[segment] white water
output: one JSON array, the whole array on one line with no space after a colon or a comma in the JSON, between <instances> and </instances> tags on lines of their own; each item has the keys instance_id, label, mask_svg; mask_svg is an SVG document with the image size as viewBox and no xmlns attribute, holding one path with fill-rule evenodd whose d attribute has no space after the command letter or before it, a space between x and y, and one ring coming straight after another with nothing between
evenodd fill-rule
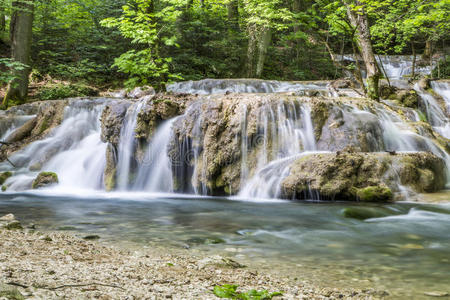
<instances>
[{"instance_id":1,"label":"white water","mask_svg":"<svg viewBox=\"0 0 450 300\"><path fill-rule=\"evenodd\" d=\"M171 162L168 156L167 152L172 133L172 127L177 118L174 118L165 122L158 128L149 145L146 153L139 165L136 178L132 188L134 190L154 192L173 192L173 179Z\"/></svg>"},{"instance_id":2,"label":"white water","mask_svg":"<svg viewBox=\"0 0 450 300\"><path fill-rule=\"evenodd\" d=\"M39 171L48 171L57 172L59 179L59 188L88 188L97 189L102 188L102 177L105 161L105 153L106 145L100 141L100 117L103 107L102 102L96 102L84 100L74 100L65 110L64 119L61 125L55 128L48 137L30 144L25 148L9 158L18 169L14 169L15 175L7 180L8 190L21 190L30 188L31 183ZM1 166L3 171L12 169L8 162L3 162Z\"/></svg>"},{"instance_id":3,"label":"white water","mask_svg":"<svg viewBox=\"0 0 450 300\"><path fill-rule=\"evenodd\" d=\"M450 138L450 119L446 113L432 94L429 93L421 88L416 84L414 88L420 97L425 105L427 119L428 121L438 133L447 138ZM442 89L439 91L445 95Z\"/></svg>"},{"instance_id":4,"label":"white water","mask_svg":"<svg viewBox=\"0 0 450 300\"><path fill-rule=\"evenodd\" d=\"M127 190L130 184L129 181L131 167L134 156L136 144L135 134L135 130L137 121L137 117L141 109L144 104L144 101L140 101L134 104L128 109L126 113L124 122L121 129L118 151L117 174L117 186L119 190Z\"/></svg>"},{"instance_id":5,"label":"white water","mask_svg":"<svg viewBox=\"0 0 450 300\"><path fill-rule=\"evenodd\" d=\"M303 104L298 112L294 101L288 105L278 104L275 111L271 105L266 106L260 117L263 128L260 137L263 146L258 155L257 169L254 175L242 185L238 196L249 198L275 198L280 197L281 193L280 189L282 180L289 175L290 167L291 163L303 155L312 151L316 150L316 145L310 110L308 105ZM267 126L272 123L275 127ZM270 143L272 148L267 148ZM242 163L247 163L243 158ZM271 142L268 138L272 138Z\"/></svg>"},{"instance_id":6,"label":"white water","mask_svg":"<svg viewBox=\"0 0 450 300\"><path fill-rule=\"evenodd\" d=\"M450 116L450 81L432 81L431 84L432 89L439 95L443 98L446 104L447 111L447 115Z\"/></svg>"}]
</instances>

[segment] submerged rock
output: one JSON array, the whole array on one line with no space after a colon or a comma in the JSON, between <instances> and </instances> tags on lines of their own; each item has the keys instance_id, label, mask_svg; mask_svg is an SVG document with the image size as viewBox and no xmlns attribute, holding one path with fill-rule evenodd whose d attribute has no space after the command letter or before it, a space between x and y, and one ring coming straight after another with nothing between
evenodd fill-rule
<instances>
[{"instance_id":1,"label":"submerged rock","mask_svg":"<svg viewBox=\"0 0 450 300\"><path fill-rule=\"evenodd\" d=\"M37 189L50 186L51 185L59 183L57 174L52 172L41 172L32 183L32 187L33 189Z\"/></svg>"},{"instance_id":2,"label":"submerged rock","mask_svg":"<svg viewBox=\"0 0 450 300\"><path fill-rule=\"evenodd\" d=\"M0 185L3 185L7 179L13 175L13 173L9 171L4 172L0 173Z\"/></svg>"},{"instance_id":3,"label":"submerged rock","mask_svg":"<svg viewBox=\"0 0 450 300\"><path fill-rule=\"evenodd\" d=\"M2 217L0 217L0 229L13 230L19 229L23 229L22 225L21 224L15 217L13 214L9 214Z\"/></svg>"},{"instance_id":4,"label":"submerged rock","mask_svg":"<svg viewBox=\"0 0 450 300\"><path fill-rule=\"evenodd\" d=\"M399 185L407 186L417 192L434 192L444 188L446 182L444 161L433 154L425 152L411 153L401 153L394 155L386 153L345 153L315 154L302 157L293 163L289 175L282 181L283 198L294 199L308 199L316 195L322 200L343 200L373 202L388 202L393 200L393 192L399 191Z\"/></svg>"}]
</instances>

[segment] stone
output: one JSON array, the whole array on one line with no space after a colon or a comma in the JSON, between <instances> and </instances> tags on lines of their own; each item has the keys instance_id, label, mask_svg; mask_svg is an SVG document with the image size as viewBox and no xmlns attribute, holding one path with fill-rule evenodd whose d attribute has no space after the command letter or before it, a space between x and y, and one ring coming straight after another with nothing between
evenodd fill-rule
<instances>
[{"instance_id":1,"label":"stone","mask_svg":"<svg viewBox=\"0 0 450 300\"><path fill-rule=\"evenodd\" d=\"M156 92L154 88L149 86L145 86L141 87L137 87L131 91L129 92L127 96L130 98L133 98L138 99L148 95L152 95L156 94Z\"/></svg>"},{"instance_id":2,"label":"stone","mask_svg":"<svg viewBox=\"0 0 450 300\"><path fill-rule=\"evenodd\" d=\"M33 180L32 187L33 189L37 189L50 186L58 183L59 182L57 174L53 172L41 172L41 174L40 172L34 181Z\"/></svg>"},{"instance_id":3,"label":"stone","mask_svg":"<svg viewBox=\"0 0 450 300\"><path fill-rule=\"evenodd\" d=\"M19 291L16 287L9 285L0 283L0 299L19 300L24 300L25 298Z\"/></svg>"},{"instance_id":4,"label":"stone","mask_svg":"<svg viewBox=\"0 0 450 300\"><path fill-rule=\"evenodd\" d=\"M8 214L0 218L0 229L13 230L19 230L23 229L22 225L21 224L18 220L16 220L14 215L12 214Z\"/></svg>"},{"instance_id":5,"label":"stone","mask_svg":"<svg viewBox=\"0 0 450 300\"><path fill-rule=\"evenodd\" d=\"M0 173L0 185L3 185L7 179L13 175L13 173L9 171L4 172Z\"/></svg>"},{"instance_id":6,"label":"stone","mask_svg":"<svg viewBox=\"0 0 450 300\"><path fill-rule=\"evenodd\" d=\"M282 182L283 198L292 199L307 199L311 193L319 195L321 200L338 200L372 202L389 202L393 200L393 193L399 191L399 185L408 186L417 192L433 192L445 188L445 162L433 154L428 152L406 153L398 153L394 156L387 153L377 153L343 152L338 154L328 153L307 155L292 163L290 173ZM395 171L391 166L396 165Z\"/></svg>"}]
</instances>

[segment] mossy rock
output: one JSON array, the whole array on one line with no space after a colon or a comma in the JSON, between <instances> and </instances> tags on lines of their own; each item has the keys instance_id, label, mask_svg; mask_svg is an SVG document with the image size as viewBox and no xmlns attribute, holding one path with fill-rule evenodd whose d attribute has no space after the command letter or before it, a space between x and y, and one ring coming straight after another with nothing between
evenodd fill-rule
<instances>
[{"instance_id":1,"label":"mossy rock","mask_svg":"<svg viewBox=\"0 0 450 300\"><path fill-rule=\"evenodd\" d=\"M0 185L3 185L6 180L13 175L13 173L9 171L5 171L7 172L2 172L0 175Z\"/></svg>"},{"instance_id":2,"label":"mossy rock","mask_svg":"<svg viewBox=\"0 0 450 300\"><path fill-rule=\"evenodd\" d=\"M358 190L356 194L359 200L365 202L388 202L393 200L393 194L390 188L389 188L385 186L369 186L364 188L358 189Z\"/></svg>"},{"instance_id":3,"label":"mossy rock","mask_svg":"<svg viewBox=\"0 0 450 300\"><path fill-rule=\"evenodd\" d=\"M59 183L58 177L56 173L52 172L41 172L32 183L32 187L33 189L37 189Z\"/></svg>"},{"instance_id":4,"label":"mossy rock","mask_svg":"<svg viewBox=\"0 0 450 300\"><path fill-rule=\"evenodd\" d=\"M364 220L374 218L379 218L388 216L393 215L384 209L375 207L349 207L342 210L343 217L361 220Z\"/></svg>"}]
</instances>

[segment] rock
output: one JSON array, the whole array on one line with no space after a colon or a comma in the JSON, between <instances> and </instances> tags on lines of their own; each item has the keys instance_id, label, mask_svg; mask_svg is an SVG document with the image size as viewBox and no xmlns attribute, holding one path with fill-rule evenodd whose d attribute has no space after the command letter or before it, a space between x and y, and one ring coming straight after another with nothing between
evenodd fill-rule
<instances>
[{"instance_id":1,"label":"rock","mask_svg":"<svg viewBox=\"0 0 450 300\"><path fill-rule=\"evenodd\" d=\"M16 220L14 215L13 214L9 214L0 218L0 229L13 230L19 230L23 229L22 225L21 224L18 220Z\"/></svg>"},{"instance_id":2,"label":"rock","mask_svg":"<svg viewBox=\"0 0 450 300\"><path fill-rule=\"evenodd\" d=\"M32 187L33 189L37 189L50 186L58 183L58 177L56 173L50 172L41 172L41 174L40 172L34 181L33 180Z\"/></svg>"},{"instance_id":3,"label":"rock","mask_svg":"<svg viewBox=\"0 0 450 300\"><path fill-rule=\"evenodd\" d=\"M432 292L424 292L424 295L432 297L445 297L449 296L449 293L447 292L438 292L434 291Z\"/></svg>"},{"instance_id":4,"label":"rock","mask_svg":"<svg viewBox=\"0 0 450 300\"><path fill-rule=\"evenodd\" d=\"M431 82L429 78L423 78L418 81L418 85L421 89L426 90L430 88L431 88Z\"/></svg>"},{"instance_id":5,"label":"rock","mask_svg":"<svg viewBox=\"0 0 450 300\"><path fill-rule=\"evenodd\" d=\"M392 200L393 198L393 194L390 188L387 187L382 185L377 185L379 186L369 186L364 188L358 189L356 195L359 200L365 202L387 202Z\"/></svg>"},{"instance_id":6,"label":"rock","mask_svg":"<svg viewBox=\"0 0 450 300\"><path fill-rule=\"evenodd\" d=\"M393 200L393 193L398 190L399 185L408 186L417 192L433 192L444 188L446 180L444 161L433 154L427 152L407 153L399 153L393 156L386 153L353 153L343 152L338 155L332 154L312 154L301 158L292 163L290 173L282 182L283 197L289 199L308 199L311 193L319 195L321 200L347 200L371 202L388 202ZM393 164L397 168L392 168Z\"/></svg>"},{"instance_id":7,"label":"rock","mask_svg":"<svg viewBox=\"0 0 450 300\"><path fill-rule=\"evenodd\" d=\"M3 185L7 179L13 175L12 172L8 171L0 173L0 185Z\"/></svg>"},{"instance_id":8,"label":"rock","mask_svg":"<svg viewBox=\"0 0 450 300\"><path fill-rule=\"evenodd\" d=\"M136 99L141 98L145 96L151 95L155 95L156 93L155 89L153 87L147 86L143 86L145 87L137 87L131 91L129 92L127 96L130 98L134 98Z\"/></svg>"},{"instance_id":9,"label":"rock","mask_svg":"<svg viewBox=\"0 0 450 300\"><path fill-rule=\"evenodd\" d=\"M16 287L9 285L0 283L0 299L19 300L24 300L25 298L19 291Z\"/></svg>"},{"instance_id":10,"label":"rock","mask_svg":"<svg viewBox=\"0 0 450 300\"><path fill-rule=\"evenodd\" d=\"M101 135L101 139L103 142L107 142L111 143L114 147L118 147L120 136L121 128L128 108L133 104L129 101L115 101L108 104L103 110L101 118L101 128L102 126Z\"/></svg>"},{"instance_id":11,"label":"rock","mask_svg":"<svg viewBox=\"0 0 450 300\"><path fill-rule=\"evenodd\" d=\"M364 220L372 218L379 218L388 216L394 214L394 212L386 210L387 209L372 207L349 207L342 210L342 214L347 218L357 219L360 220Z\"/></svg>"},{"instance_id":12,"label":"rock","mask_svg":"<svg viewBox=\"0 0 450 300\"><path fill-rule=\"evenodd\" d=\"M32 142L41 139L50 133L52 129L61 124L64 116L64 109L69 102L68 100L56 100L52 101L42 101L33 103L38 109L37 116L30 120L10 134L6 140L7 145L3 145L0 149L0 161L4 160L13 153L23 148Z\"/></svg>"},{"instance_id":13,"label":"rock","mask_svg":"<svg viewBox=\"0 0 450 300\"><path fill-rule=\"evenodd\" d=\"M231 259L227 258L217 255L209 257L208 257L201 260L197 262L197 265L199 269L203 269L207 266L211 265L213 266L226 267L230 267L235 269L238 268L245 268L246 266L239 263Z\"/></svg>"},{"instance_id":14,"label":"rock","mask_svg":"<svg viewBox=\"0 0 450 300\"><path fill-rule=\"evenodd\" d=\"M100 236L96 235L88 235L82 238L85 240L96 240L100 239Z\"/></svg>"}]
</instances>

